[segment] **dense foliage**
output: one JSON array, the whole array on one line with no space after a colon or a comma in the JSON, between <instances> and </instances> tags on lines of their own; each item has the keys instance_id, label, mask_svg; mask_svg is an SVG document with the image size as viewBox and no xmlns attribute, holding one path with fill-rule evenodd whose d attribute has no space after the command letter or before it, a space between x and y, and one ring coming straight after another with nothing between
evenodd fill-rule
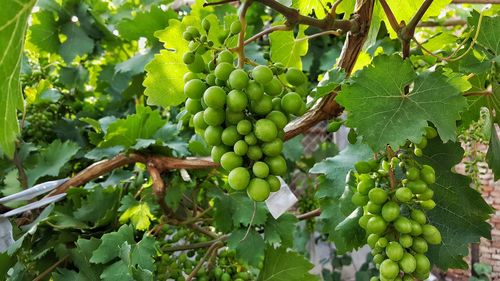
<instances>
[{"instance_id":1,"label":"dense foliage","mask_svg":"<svg viewBox=\"0 0 500 281\"><path fill-rule=\"evenodd\" d=\"M454 5L451 0L400 1L396 0L291 1L257 0L215 2L158 0L137 1L121 0L7 0L0 11L0 195L0 275L7 280L319 280L341 280L340 268L352 262L347 254L367 244L373 249L356 275L357 280L425 280L432 268L465 268L470 245L490 236L491 227L487 222L493 210L478 193L476 162L466 164L477 188L470 188L472 178L455 173L453 167L465 157L461 142L476 141L490 147L477 161L486 161L498 180L500 176L500 141L494 127L500 125L500 36L499 5ZM313 273L307 243L327 244L335 249L327 260L321 262L319 276ZM303 134L314 126L325 134L340 131L337 145L329 137L306 149Z\"/></svg>"}]
</instances>

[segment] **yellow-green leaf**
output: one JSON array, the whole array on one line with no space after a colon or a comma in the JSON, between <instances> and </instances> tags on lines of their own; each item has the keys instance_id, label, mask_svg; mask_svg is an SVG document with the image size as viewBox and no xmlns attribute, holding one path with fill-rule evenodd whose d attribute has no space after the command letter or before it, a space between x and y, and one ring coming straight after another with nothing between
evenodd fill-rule
<instances>
[{"instance_id":1,"label":"yellow-green leaf","mask_svg":"<svg viewBox=\"0 0 500 281\"><path fill-rule=\"evenodd\" d=\"M301 26L298 33L296 38L293 31L280 31L274 32L270 35L271 47L271 58L273 62L279 62L283 64L287 67L296 67L300 69L302 68L302 64L301 57L307 54L308 48L308 40L303 38L305 37L304 32L307 27Z\"/></svg>"},{"instance_id":2,"label":"yellow-green leaf","mask_svg":"<svg viewBox=\"0 0 500 281\"><path fill-rule=\"evenodd\" d=\"M119 219L120 223L125 223L130 220L137 230L143 231L148 229L152 221L156 219L154 215L151 212L149 207L147 203L142 203L131 207L128 209L121 215Z\"/></svg>"}]
</instances>

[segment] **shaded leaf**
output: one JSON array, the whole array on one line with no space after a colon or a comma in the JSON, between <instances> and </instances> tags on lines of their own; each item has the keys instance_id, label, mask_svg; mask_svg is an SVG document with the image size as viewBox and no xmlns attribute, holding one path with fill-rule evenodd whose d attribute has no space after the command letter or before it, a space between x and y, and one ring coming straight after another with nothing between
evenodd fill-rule
<instances>
[{"instance_id":1,"label":"shaded leaf","mask_svg":"<svg viewBox=\"0 0 500 281\"><path fill-rule=\"evenodd\" d=\"M303 281L318 280L318 277L310 274L309 271L314 267L304 256L292 251L287 251L286 247L280 247L276 249L270 246L267 246L264 261L264 265L258 277L257 281Z\"/></svg>"}]
</instances>

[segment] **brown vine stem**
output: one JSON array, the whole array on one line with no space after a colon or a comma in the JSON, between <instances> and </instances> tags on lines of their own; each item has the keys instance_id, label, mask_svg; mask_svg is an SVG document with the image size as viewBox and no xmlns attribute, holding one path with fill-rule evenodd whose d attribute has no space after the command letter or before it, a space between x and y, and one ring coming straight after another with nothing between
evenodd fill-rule
<instances>
[{"instance_id":1,"label":"brown vine stem","mask_svg":"<svg viewBox=\"0 0 500 281\"><path fill-rule=\"evenodd\" d=\"M209 247L206 254L202 257L196 266L186 279L186 281L190 281L194 278L205 262L205 260L215 253L216 253L217 250L223 246L223 243L219 241L217 242L216 242Z\"/></svg>"},{"instance_id":2,"label":"brown vine stem","mask_svg":"<svg viewBox=\"0 0 500 281\"><path fill-rule=\"evenodd\" d=\"M417 27L436 27L441 26L445 27L452 26L459 26L466 25L467 23L467 21L462 19L449 19L442 22L437 22L431 21L419 22L421 23L417 24Z\"/></svg>"},{"instance_id":3,"label":"brown vine stem","mask_svg":"<svg viewBox=\"0 0 500 281\"><path fill-rule=\"evenodd\" d=\"M339 36L341 35L340 31L330 30L326 30L328 31L324 31L320 32L307 36L296 39L295 38L295 42L302 42L300 41L308 40L323 36L328 35L332 35Z\"/></svg>"},{"instance_id":4,"label":"brown vine stem","mask_svg":"<svg viewBox=\"0 0 500 281\"><path fill-rule=\"evenodd\" d=\"M398 22L388 4L386 1L387 0L380 0L380 4L381 4L385 14L386 15L393 30L397 32L397 34L400 30L400 27Z\"/></svg>"},{"instance_id":5,"label":"brown vine stem","mask_svg":"<svg viewBox=\"0 0 500 281\"><path fill-rule=\"evenodd\" d=\"M494 93L490 90L486 90L477 92L471 92L465 93L462 95L467 97L470 96L492 96L493 94Z\"/></svg>"},{"instance_id":6,"label":"brown vine stem","mask_svg":"<svg viewBox=\"0 0 500 281\"><path fill-rule=\"evenodd\" d=\"M317 208L317 209L310 211L306 213L301 214L296 216L298 220L307 220L318 216L321 215L321 209Z\"/></svg>"},{"instance_id":7,"label":"brown vine stem","mask_svg":"<svg viewBox=\"0 0 500 281\"><path fill-rule=\"evenodd\" d=\"M248 0L243 3L243 5L239 13L239 20L241 24L241 30L238 36L238 44L237 48L238 60L238 66L239 68L243 68L245 64L246 59L245 56L245 37L247 26L246 18L246 14L248 10L252 3L252 0Z\"/></svg>"},{"instance_id":8,"label":"brown vine stem","mask_svg":"<svg viewBox=\"0 0 500 281\"><path fill-rule=\"evenodd\" d=\"M203 7L219 5L226 4L228 3L239 2L239 0L222 0L224 1L212 2L205 2L203 5Z\"/></svg>"},{"instance_id":9,"label":"brown vine stem","mask_svg":"<svg viewBox=\"0 0 500 281\"><path fill-rule=\"evenodd\" d=\"M396 180L394 172L394 168L390 167L388 172L390 184L391 189L393 192L396 188ZM386 147L387 157L389 161L390 161L395 154L391 147L389 145Z\"/></svg>"},{"instance_id":10,"label":"brown vine stem","mask_svg":"<svg viewBox=\"0 0 500 281\"><path fill-rule=\"evenodd\" d=\"M209 247L215 243L219 242L223 242L229 239L230 235L223 235L218 238L210 241L197 243L184 245L177 246L173 246L162 249L163 252L173 252L191 250L196 249L205 248Z\"/></svg>"},{"instance_id":11,"label":"brown vine stem","mask_svg":"<svg viewBox=\"0 0 500 281\"><path fill-rule=\"evenodd\" d=\"M68 256L64 256L64 257L60 259L56 262L53 264L48 268L37 276L33 281L40 281L42 280L48 275L55 269L63 262L68 258Z\"/></svg>"}]
</instances>

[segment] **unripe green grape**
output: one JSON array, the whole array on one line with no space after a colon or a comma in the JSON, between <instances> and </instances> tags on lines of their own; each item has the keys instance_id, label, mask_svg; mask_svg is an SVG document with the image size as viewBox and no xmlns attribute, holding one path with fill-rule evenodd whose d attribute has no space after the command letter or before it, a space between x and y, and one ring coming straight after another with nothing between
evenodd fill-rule
<instances>
[{"instance_id":1,"label":"unripe green grape","mask_svg":"<svg viewBox=\"0 0 500 281\"><path fill-rule=\"evenodd\" d=\"M208 32L208 29L209 31L211 25L209 20L206 18L205 17L202 21L202 26L204 30Z\"/></svg>"},{"instance_id":2,"label":"unripe green grape","mask_svg":"<svg viewBox=\"0 0 500 281\"><path fill-rule=\"evenodd\" d=\"M395 229L399 232L404 234L409 233L411 232L412 228L410 220L408 218L401 216L395 220L394 225Z\"/></svg>"},{"instance_id":3,"label":"unripe green grape","mask_svg":"<svg viewBox=\"0 0 500 281\"><path fill-rule=\"evenodd\" d=\"M224 121L225 117L225 112L220 109L215 109L211 107L207 107L203 112L204 122L210 126L217 126L221 125Z\"/></svg>"},{"instance_id":4,"label":"unripe green grape","mask_svg":"<svg viewBox=\"0 0 500 281\"><path fill-rule=\"evenodd\" d=\"M235 69L237 70L232 71L229 77L228 81L231 88L241 90L247 87L249 82L249 78L247 74L244 70L240 69Z\"/></svg>"},{"instance_id":5,"label":"unripe green grape","mask_svg":"<svg viewBox=\"0 0 500 281\"><path fill-rule=\"evenodd\" d=\"M367 228L368 220L373 217L373 215L365 214L367 215L363 215L358 221L358 224L364 229L366 230Z\"/></svg>"},{"instance_id":6,"label":"unripe green grape","mask_svg":"<svg viewBox=\"0 0 500 281\"><path fill-rule=\"evenodd\" d=\"M382 208L382 206L374 203L370 201L366 204L366 210L371 213L374 214L379 214L381 212Z\"/></svg>"},{"instance_id":7,"label":"unripe green grape","mask_svg":"<svg viewBox=\"0 0 500 281\"><path fill-rule=\"evenodd\" d=\"M196 73L190 72L186 72L183 77L183 81L186 83L190 81L190 80L197 79L198 79L198 75Z\"/></svg>"},{"instance_id":8,"label":"unripe green grape","mask_svg":"<svg viewBox=\"0 0 500 281\"><path fill-rule=\"evenodd\" d=\"M212 160L216 163L220 163L221 158L225 153L229 151L228 147L221 145L217 146L213 146L211 152L211 156Z\"/></svg>"},{"instance_id":9,"label":"unripe green grape","mask_svg":"<svg viewBox=\"0 0 500 281\"><path fill-rule=\"evenodd\" d=\"M386 253L387 257L394 261L399 261L403 258L404 250L402 246L397 242L391 242L387 245L386 249Z\"/></svg>"},{"instance_id":10,"label":"unripe green grape","mask_svg":"<svg viewBox=\"0 0 500 281\"><path fill-rule=\"evenodd\" d=\"M222 143L228 146L233 146L237 141L241 139L241 136L239 135L237 131L236 126L229 126L224 129L221 136Z\"/></svg>"},{"instance_id":11,"label":"unripe green grape","mask_svg":"<svg viewBox=\"0 0 500 281\"><path fill-rule=\"evenodd\" d=\"M191 79L185 84L184 88L184 92L189 98L194 99L200 99L204 96L203 95L207 88L206 84L201 80L199 79Z\"/></svg>"},{"instance_id":12,"label":"unripe green grape","mask_svg":"<svg viewBox=\"0 0 500 281\"><path fill-rule=\"evenodd\" d=\"M382 205L387 200L388 196L387 192L384 190L380 188L376 187L376 188L371 189L368 194L369 199L376 204Z\"/></svg>"},{"instance_id":13,"label":"unripe green grape","mask_svg":"<svg viewBox=\"0 0 500 281\"><path fill-rule=\"evenodd\" d=\"M207 143L207 144L211 145L216 146L221 144L221 140L222 132L223 131L222 127L216 126L208 126L205 131L204 134L204 138Z\"/></svg>"},{"instance_id":14,"label":"unripe green grape","mask_svg":"<svg viewBox=\"0 0 500 281\"><path fill-rule=\"evenodd\" d=\"M384 232L386 230L387 226L386 222L385 222L381 216L376 215L374 216L368 220L367 225L367 232L370 233L380 234Z\"/></svg>"},{"instance_id":15,"label":"unripe green grape","mask_svg":"<svg viewBox=\"0 0 500 281\"><path fill-rule=\"evenodd\" d=\"M348 133L348 134L347 138L349 143L351 144L355 144L357 141L357 134L355 130L351 128Z\"/></svg>"},{"instance_id":16,"label":"unripe green grape","mask_svg":"<svg viewBox=\"0 0 500 281\"><path fill-rule=\"evenodd\" d=\"M296 68L292 67L290 68L288 68L287 73L286 71L285 77L288 82L294 86L299 86L303 84L307 81L307 78L305 74L300 70Z\"/></svg>"},{"instance_id":17,"label":"unripe green grape","mask_svg":"<svg viewBox=\"0 0 500 281\"><path fill-rule=\"evenodd\" d=\"M385 257L381 254L376 254L373 258L373 262L376 264L381 264L385 259Z\"/></svg>"},{"instance_id":18,"label":"unripe green grape","mask_svg":"<svg viewBox=\"0 0 500 281\"><path fill-rule=\"evenodd\" d=\"M256 145L258 141L253 132L248 133L250 134L245 135L244 139L247 144L250 145Z\"/></svg>"},{"instance_id":19,"label":"unripe green grape","mask_svg":"<svg viewBox=\"0 0 500 281\"><path fill-rule=\"evenodd\" d=\"M362 194L365 195L367 195L370 190L375 187L375 182L370 178L366 178L368 179L361 180L357 185L357 191Z\"/></svg>"},{"instance_id":20,"label":"unripe green grape","mask_svg":"<svg viewBox=\"0 0 500 281\"><path fill-rule=\"evenodd\" d=\"M232 22L230 26L230 33L234 35L235 34L239 34L237 33L241 32L242 26L240 21L236 20L237 21Z\"/></svg>"},{"instance_id":21,"label":"unripe green grape","mask_svg":"<svg viewBox=\"0 0 500 281\"><path fill-rule=\"evenodd\" d=\"M388 279L393 279L397 277L399 273L399 267L397 263L389 259L385 259L381 264L380 269L380 275Z\"/></svg>"},{"instance_id":22,"label":"unripe green grape","mask_svg":"<svg viewBox=\"0 0 500 281\"><path fill-rule=\"evenodd\" d=\"M231 125L236 125L242 120L245 118L245 114L242 112L233 112L229 110L226 110L225 114L226 122Z\"/></svg>"},{"instance_id":23,"label":"unripe green grape","mask_svg":"<svg viewBox=\"0 0 500 281\"><path fill-rule=\"evenodd\" d=\"M192 34L186 31L184 31L183 34L183 39L187 41L190 41L194 39Z\"/></svg>"},{"instance_id":24,"label":"unripe green grape","mask_svg":"<svg viewBox=\"0 0 500 281\"><path fill-rule=\"evenodd\" d=\"M385 221L390 222L395 220L399 217L400 211L400 206L396 203L392 201L388 201L390 202L385 203L382 208L381 214Z\"/></svg>"},{"instance_id":25,"label":"unripe green grape","mask_svg":"<svg viewBox=\"0 0 500 281\"><path fill-rule=\"evenodd\" d=\"M434 184L436 180L435 173L434 169L431 166L427 165L423 165L423 166L420 172L421 172L421 176L423 181L424 181L428 184Z\"/></svg>"},{"instance_id":26,"label":"unripe green grape","mask_svg":"<svg viewBox=\"0 0 500 281\"><path fill-rule=\"evenodd\" d=\"M267 156L276 156L280 155L283 148L283 142L281 139L277 138L273 140L274 141L264 143L262 146L262 149L263 153Z\"/></svg>"},{"instance_id":27,"label":"unripe green grape","mask_svg":"<svg viewBox=\"0 0 500 281\"><path fill-rule=\"evenodd\" d=\"M192 33L190 34L192 35L194 39L195 38L199 36L200 36L199 30L195 27L193 26L189 26L186 28L186 32Z\"/></svg>"},{"instance_id":28,"label":"unripe green grape","mask_svg":"<svg viewBox=\"0 0 500 281\"><path fill-rule=\"evenodd\" d=\"M264 85L264 92L271 96L279 96L283 91L283 86L281 82L280 82L278 78L274 77L271 81L265 84ZM280 104L283 105L283 104L284 103Z\"/></svg>"},{"instance_id":29,"label":"unripe green grape","mask_svg":"<svg viewBox=\"0 0 500 281\"><path fill-rule=\"evenodd\" d=\"M401 270L405 273L412 273L415 271L416 267L416 260L413 255L412 255L409 253L404 253L403 257L402 258L399 262L399 266Z\"/></svg>"},{"instance_id":30,"label":"unripe green grape","mask_svg":"<svg viewBox=\"0 0 500 281\"><path fill-rule=\"evenodd\" d=\"M268 165L264 162L260 161L258 161L254 163L252 167L252 171L255 176L259 178L266 178L269 174L269 169Z\"/></svg>"},{"instance_id":31,"label":"unripe green grape","mask_svg":"<svg viewBox=\"0 0 500 281\"><path fill-rule=\"evenodd\" d=\"M281 105L281 98L277 97L275 97L272 99L272 103L273 111L275 111L282 112Z\"/></svg>"},{"instance_id":32,"label":"unripe green grape","mask_svg":"<svg viewBox=\"0 0 500 281\"><path fill-rule=\"evenodd\" d=\"M273 140L277 137L277 133L278 133L276 126L271 120L265 119L259 119L255 124L254 132L256 137L261 140L265 142L269 142Z\"/></svg>"},{"instance_id":33,"label":"unripe green grape","mask_svg":"<svg viewBox=\"0 0 500 281\"><path fill-rule=\"evenodd\" d=\"M247 188L247 192L250 198L255 201L260 202L264 201L265 200L269 197L270 191L270 187L267 181L263 179L257 178L253 178L250 182Z\"/></svg>"},{"instance_id":34,"label":"unripe green grape","mask_svg":"<svg viewBox=\"0 0 500 281\"><path fill-rule=\"evenodd\" d=\"M250 174L246 168L242 167L237 167L231 171L228 176L228 182L231 187L232 188L236 190L242 190L246 189L250 181Z\"/></svg>"},{"instance_id":35,"label":"unripe green grape","mask_svg":"<svg viewBox=\"0 0 500 281\"><path fill-rule=\"evenodd\" d=\"M416 209L413 209L410 214L410 217L415 221L418 223L423 225L424 224L427 222L427 218L424 212L420 210Z\"/></svg>"},{"instance_id":36,"label":"unripe green grape","mask_svg":"<svg viewBox=\"0 0 500 281\"><path fill-rule=\"evenodd\" d=\"M278 130L284 129L288 122L288 119L285 114L284 115L281 111L277 111L275 110L266 115L266 119L268 119L274 122Z\"/></svg>"},{"instance_id":37,"label":"unripe green grape","mask_svg":"<svg viewBox=\"0 0 500 281\"><path fill-rule=\"evenodd\" d=\"M403 187L401 187L396 190L395 195L396 199L401 202L405 203L411 201L413 194L409 188Z\"/></svg>"},{"instance_id":38,"label":"unripe green grape","mask_svg":"<svg viewBox=\"0 0 500 281\"><path fill-rule=\"evenodd\" d=\"M414 281L414 278L411 276L407 274L403 276L403 280L401 281ZM427 279L423 279L421 280L425 280Z\"/></svg>"},{"instance_id":39,"label":"unripe green grape","mask_svg":"<svg viewBox=\"0 0 500 281\"><path fill-rule=\"evenodd\" d=\"M260 84L255 81L249 81L248 85L246 89L246 92L250 100L258 100L262 97L264 93L264 89L263 88Z\"/></svg>"},{"instance_id":40,"label":"unripe green grape","mask_svg":"<svg viewBox=\"0 0 500 281\"><path fill-rule=\"evenodd\" d=\"M299 94L298 94L294 92L289 92L282 97L281 102L281 109L288 114L299 115L299 112L303 103L302 99Z\"/></svg>"},{"instance_id":41,"label":"unripe green grape","mask_svg":"<svg viewBox=\"0 0 500 281\"><path fill-rule=\"evenodd\" d=\"M248 149L247 156L250 159L256 161L262 158L263 154L261 148L258 146L254 145L250 145Z\"/></svg>"},{"instance_id":42,"label":"unripe green grape","mask_svg":"<svg viewBox=\"0 0 500 281\"><path fill-rule=\"evenodd\" d=\"M415 272L420 273L428 273L430 270L430 262L428 258L425 255L421 254L417 254L413 257L415 257L416 263L416 267Z\"/></svg>"},{"instance_id":43,"label":"unripe green grape","mask_svg":"<svg viewBox=\"0 0 500 281\"><path fill-rule=\"evenodd\" d=\"M428 245L424 238L420 237L415 237L413 240L412 250L413 250L418 253L426 253L428 250Z\"/></svg>"},{"instance_id":44,"label":"unripe green grape","mask_svg":"<svg viewBox=\"0 0 500 281\"><path fill-rule=\"evenodd\" d=\"M429 199L431 200L422 201L420 204L420 206L424 209L429 211L430 210L434 209L436 205L437 204L433 201L435 200Z\"/></svg>"},{"instance_id":45,"label":"unripe green grape","mask_svg":"<svg viewBox=\"0 0 500 281\"><path fill-rule=\"evenodd\" d=\"M191 52L186 52L183 56L183 61L185 65L190 64L194 62L195 60L195 53Z\"/></svg>"},{"instance_id":46,"label":"unripe green grape","mask_svg":"<svg viewBox=\"0 0 500 281\"><path fill-rule=\"evenodd\" d=\"M221 165L225 170L230 171L238 167L242 167L243 161L242 157L233 152L229 151L231 152L227 152L222 156L220 161Z\"/></svg>"},{"instance_id":47,"label":"unripe green grape","mask_svg":"<svg viewBox=\"0 0 500 281\"><path fill-rule=\"evenodd\" d=\"M205 91L203 95L203 99L207 106L214 108L217 108L222 109L226 102L226 94L224 90L221 87L217 86L211 86Z\"/></svg>"},{"instance_id":48,"label":"unripe green grape","mask_svg":"<svg viewBox=\"0 0 500 281\"><path fill-rule=\"evenodd\" d=\"M216 78L214 74L212 73L211 73L207 75L205 79L206 79L206 83L210 86L215 86L216 84Z\"/></svg>"},{"instance_id":49,"label":"unripe green grape","mask_svg":"<svg viewBox=\"0 0 500 281\"><path fill-rule=\"evenodd\" d=\"M235 112L239 112L244 111L248 104L248 101L246 95L242 91L238 90L232 90L227 96L226 103L227 101L227 106L228 110Z\"/></svg>"},{"instance_id":50,"label":"unripe green grape","mask_svg":"<svg viewBox=\"0 0 500 281\"><path fill-rule=\"evenodd\" d=\"M378 234L370 234L369 236L368 234L367 240L367 244L372 248L374 248L380 237Z\"/></svg>"},{"instance_id":51,"label":"unripe green grape","mask_svg":"<svg viewBox=\"0 0 500 281\"><path fill-rule=\"evenodd\" d=\"M362 194L358 192L356 192L351 198L351 202L357 206L361 207L366 205L368 202L369 201L368 196Z\"/></svg>"},{"instance_id":52,"label":"unripe green grape","mask_svg":"<svg viewBox=\"0 0 500 281\"><path fill-rule=\"evenodd\" d=\"M432 189L428 188L422 193L417 195L417 199L423 201L428 200L433 198L434 192Z\"/></svg>"},{"instance_id":53,"label":"unripe green grape","mask_svg":"<svg viewBox=\"0 0 500 281\"><path fill-rule=\"evenodd\" d=\"M215 75L217 79L224 81L227 81L231 73L234 69L234 66L230 63L223 62L218 64L214 72Z\"/></svg>"},{"instance_id":54,"label":"unripe green grape","mask_svg":"<svg viewBox=\"0 0 500 281\"><path fill-rule=\"evenodd\" d=\"M409 248L411 247L413 243L413 239L411 235L407 234L402 234L401 236L400 234L399 243L405 248Z\"/></svg>"},{"instance_id":55,"label":"unripe green grape","mask_svg":"<svg viewBox=\"0 0 500 281\"><path fill-rule=\"evenodd\" d=\"M279 176L283 176L286 174L287 168L285 158L282 158L284 157L280 155L272 157L268 157L266 158L266 162L269 167L269 171L270 171L272 175Z\"/></svg>"},{"instance_id":56,"label":"unripe green grape","mask_svg":"<svg viewBox=\"0 0 500 281\"><path fill-rule=\"evenodd\" d=\"M242 120L238 122L237 126L237 130L239 134L244 135L248 135L252 130L252 125L250 121L248 120Z\"/></svg>"},{"instance_id":57,"label":"unripe green grape","mask_svg":"<svg viewBox=\"0 0 500 281\"><path fill-rule=\"evenodd\" d=\"M384 160L381 162L381 166L384 171L388 172L390 169L390 163L385 160Z\"/></svg>"},{"instance_id":58,"label":"unripe green grape","mask_svg":"<svg viewBox=\"0 0 500 281\"><path fill-rule=\"evenodd\" d=\"M376 245L377 247L384 248L388 245L389 242L386 237L380 237L377 242Z\"/></svg>"},{"instance_id":59,"label":"unripe green grape","mask_svg":"<svg viewBox=\"0 0 500 281\"><path fill-rule=\"evenodd\" d=\"M432 127L426 127L425 129L426 133L426 137L427 139L431 139L435 138L438 134L436 130Z\"/></svg>"},{"instance_id":60,"label":"unripe green grape","mask_svg":"<svg viewBox=\"0 0 500 281\"><path fill-rule=\"evenodd\" d=\"M418 157L420 157L424 154L423 153L422 149L421 149L417 147L415 147L414 151L414 155Z\"/></svg>"},{"instance_id":61,"label":"unripe green grape","mask_svg":"<svg viewBox=\"0 0 500 281\"><path fill-rule=\"evenodd\" d=\"M281 183L277 177L273 175L269 175L266 179L270 187L271 192L277 192L279 189L280 191Z\"/></svg>"},{"instance_id":62,"label":"unripe green grape","mask_svg":"<svg viewBox=\"0 0 500 281\"><path fill-rule=\"evenodd\" d=\"M233 149L236 154L240 156L245 156L248 151L248 144L243 140L239 140L234 144L234 148Z\"/></svg>"},{"instance_id":63,"label":"unripe green grape","mask_svg":"<svg viewBox=\"0 0 500 281\"><path fill-rule=\"evenodd\" d=\"M254 80L263 85L269 83L273 78L273 74L270 68L266 66L260 65L258 66L256 66L252 71L252 76Z\"/></svg>"},{"instance_id":64,"label":"unripe green grape","mask_svg":"<svg viewBox=\"0 0 500 281\"><path fill-rule=\"evenodd\" d=\"M417 144L416 143L416 147L421 148L419 149L424 149L427 145L428 143L427 138L423 137L421 141Z\"/></svg>"},{"instance_id":65,"label":"unripe green grape","mask_svg":"<svg viewBox=\"0 0 500 281\"><path fill-rule=\"evenodd\" d=\"M438 229L434 226L429 224L426 224L422 226L422 233L424 238L429 244L436 245L440 244L442 240L441 235Z\"/></svg>"},{"instance_id":66,"label":"unripe green grape","mask_svg":"<svg viewBox=\"0 0 500 281\"><path fill-rule=\"evenodd\" d=\"M217 57L217 63L228 63L232 65L234 61L234 57L232 52L228 50L224 50L220 52Z\"/></svg>"},{"instance_id":67,"label":"unripe green grape","mask_svg":"<svg viewBox=\"0 0 500 281\"><path fill-rule=\"evenodd\" d=\"M413 220L411 220L411 230L410 234L413 236L418 236L422 234L422 229L421 225L417 222Z\"/></svg>"},{"instance_id":68,"label":"unripe green grape","mask_svg":"<svg viewBox=\"0 0 500 281\"><path fill-rule=\"evenodd\" d=\"M199 100L188 98L185 103L185 105L186 111L192 114L195 114L203 110L200 100Z\"/></svg>"},{"instance_id":69,"label":"unripe green grape","mask_svg":"<svg viewBox=\"0 0 500 281\"><path fill-rule=\"evenodd\" d=\"M251 104L251 110L258 115L262 115L262 116L266 115L272 111L272 99L271 97L267 95L263 95L260 100L255 100L251 101L250 106Z\"/></svg>"},{"instance_id":70,"label":"unripe green grape","mask_svg":"<svg viewBox=\"0 0 500 281\"><path fill-rule=\"evenodd\" d=\"M340 128L344 122L342 121L338 121L334 120L329 123L327 127L327 132L332 133L337 132Z\"/></svg>"},{"instance_id":71,"label":"unripe green grape","mask_svg":"<svg viewBox=\"0 0 500 281\"><path fill-rule=\"evenodd\" d=\"M196 52L194 62L190 64L187 65L187 67L191 72L196 73L201 73L205 71L205 67L206 67L205 63L202 57L202 56L197 53Z\"/></svg>"},{"instance_id":72,"label":"unripe green grape","mask_svg":"<svg viewBox=\"0 0 500 281\"><path fill-rule=\"evenodd\" d=\"M414 167L410 167L406 172L406 177L411 181L413 181L419 179L420 175L420 171L416 168Z\"/></svg>"},{"instance_id":73,"label":"unripe green grape","mask_svg":"<svg viewBox=\"0 0 500 281\"><path fill-rule=\"evenodd\" d=\"M204 120L204 112L201 111L197 113L193 116L193 124L196 129L205 130L208 126Z\"/></svg>"},{"instance_id":74,"label":"unripe green grape","mask_svg":"<svg viewBox=\"0 0 500 281\"><path fill-rule=\"evenodd\" d=\"M424 181L420 180L416 180L414 181L409 181L407 185L408 188L415 194L419 194L425 192L427 189L427 185Z\"/></svg>"}]
</instances>

